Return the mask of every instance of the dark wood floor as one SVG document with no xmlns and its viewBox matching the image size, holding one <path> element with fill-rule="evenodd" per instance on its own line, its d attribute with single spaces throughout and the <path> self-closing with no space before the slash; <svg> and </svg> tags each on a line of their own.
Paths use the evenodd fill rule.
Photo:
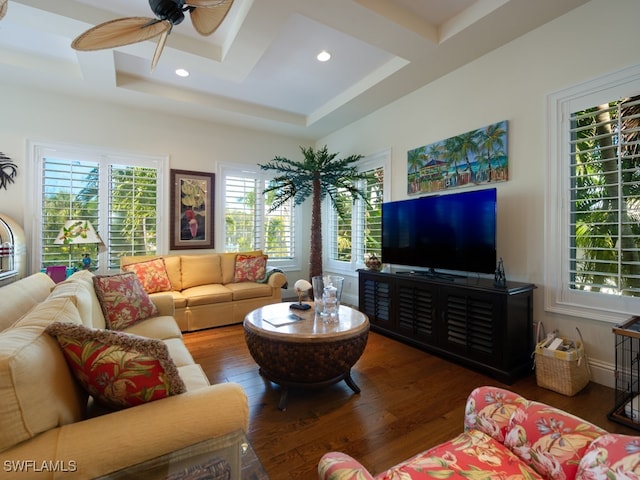
<svg viewBox="0 0 640 480">
<path fill-rule="evenodd" d="M 231 326 L 184 334 L 185 342 L 197 362 L 201 364 L 211 383 L 230 381 L 240 383 L 248 395 L 250 407 L 250 425 L 247 436 L 272 480 L 317 478 L 316 469 L 319 458 L 326 452 L 334 450 L 345 452 L 360 460 L 374 475 L 420 451 L 449 439 L 462 431 L 465 400 L 468 394 L 474 387 L 488 384 L 506 387 L 530 399 L 538 400 L 566 410 L 611 431 L 634 434 L 639 432 L 608 420 L 606 416 L 613 406 L 614 394 L 612 389 L 593 383 L 574 397 L 568 397 L 537 387 L 534 374 L 509 386 L 488 377 L 375 333 L 371 333 L 365 352 L 352 371 L 353 378 L 363 392 L 356 394 L 343 382 L 321 390 L 290 391 L 286 412 L 277 409 L 281 388 L 263 379 L 245 344 L 242 325 Z"/>
</svg>

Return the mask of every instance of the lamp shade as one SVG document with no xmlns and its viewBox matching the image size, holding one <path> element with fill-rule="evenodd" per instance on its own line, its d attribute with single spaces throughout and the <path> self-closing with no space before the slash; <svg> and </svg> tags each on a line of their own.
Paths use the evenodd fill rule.
<svg viewBox="0 0 640 480">
<path fill-rule="evenodd" d="M 54 244 L 103 244 L 102 240 L 93 227 L 90 221 L 86 220 L 67 220 L 54 241 Z"/>
</svg>

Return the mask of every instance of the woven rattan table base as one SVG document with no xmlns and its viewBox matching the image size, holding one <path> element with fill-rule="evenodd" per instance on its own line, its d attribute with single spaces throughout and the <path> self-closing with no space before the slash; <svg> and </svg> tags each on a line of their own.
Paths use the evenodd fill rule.
<svg viewBox="0 0 640 480">
<path fill-rule="evenodd" d="M 368 330 L 360 332 L 352 337 L 332 340 L 307 341 L 298 343 L 294 339 L 286 341 L 266 337 L 245 328 L 245 337 L 250 353 L 260 368 L 260 373 L 269 380 L 282 386 L 283 390 L 278 407 L 285 411 L 289 387 L 308 388 L 318 388 L 334 384 L 342 380 L 357 394 L 360 390 L 351 377 L 351 368 L 362 355 L 368 339 Z"/>
</svg>

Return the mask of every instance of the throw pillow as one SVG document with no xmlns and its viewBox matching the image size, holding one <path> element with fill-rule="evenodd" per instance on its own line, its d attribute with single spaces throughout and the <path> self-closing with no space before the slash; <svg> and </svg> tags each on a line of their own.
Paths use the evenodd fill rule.
<svg viewBox="0 0 640 480">
<path fill-rule="evenodd" d="M 143 288 L 136 274 L 132 272 L 127 272 L 120 274 L 105 276 L 97 275 L 93 277 L 94 287 L 104 314 L 107 328 L 114 330 L 122 330 L 140 321 L 158 314 L 157 308 Z"/>
<path fill-rule="evenodd" d="M 122 267 L 122 271 L 134 272 L 138 277 L 145 291 L 150 294 L 151 293 L 172 291 L 172 286 L 166 268 L 164 258 L 157 258 L 150 260 L 126 265 Z"/>
<path fill-rule="evenodd" d="M 263 279 L 266 274 L 266 266 L 268 255 L 252 256 L 239 254 L 236 258 L 235 269 L 235 275 L 234 280 L 235 282 L 256 281 Z"/>
<path fill-rule="evenodd" d="M 79 324 L 55 322 L 47 327 L 45 331 L 56 338 L 73 373 L 84 389 L 97 401 L 110 408 L 121 409 L 160 399 L 185 392 L 186 388 L 164 342 L 121 332 L 89 328 Z"/>
</svg>

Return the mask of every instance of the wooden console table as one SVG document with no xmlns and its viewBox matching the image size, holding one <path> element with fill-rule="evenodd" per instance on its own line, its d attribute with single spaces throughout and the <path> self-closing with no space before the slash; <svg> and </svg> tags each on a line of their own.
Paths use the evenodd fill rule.
<svg viewBox="0 0 640 480">
<path fill-rule="evenodd" d="M 359 310 L 368 316 L 373 330 L 490 375 L 507 384 L 513 383 L 516 379 L 532 372 L 532 354 L 534 346 L 533 317 L 533 284 L 507 282 L 506 288 L 495 288 L 491 279 L 449 276 L 429 276 L 416 273 L 386 273 L 367 270 L 359 270 Z"/>
</svg>

